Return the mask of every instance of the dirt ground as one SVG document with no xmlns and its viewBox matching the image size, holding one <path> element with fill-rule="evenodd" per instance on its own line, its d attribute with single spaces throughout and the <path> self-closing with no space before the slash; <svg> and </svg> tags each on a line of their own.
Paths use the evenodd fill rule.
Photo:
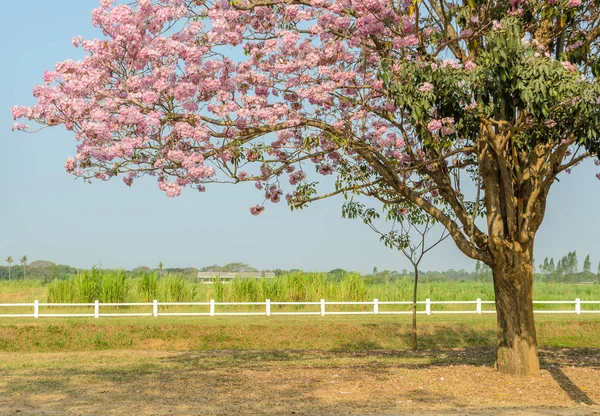
<svg viewBox="0 0 600 416">
<path fill-rule="evenodd" d="M 547 349 L 541 351 L 543 370 L 540 376 L 523 378 L 502 375 L 492 370 L 493 350 L 487 347 L 430 352 L 383 351 L 363 352 L 280 351 L 221 351 L 215 352 L 113 351 L 47 353 L 0 353 L 0 415 L 312 415 L 375 414 L 380 415 L 425 414 L 498 415 L 600 415 L 600 349 Z"/>
</svg>

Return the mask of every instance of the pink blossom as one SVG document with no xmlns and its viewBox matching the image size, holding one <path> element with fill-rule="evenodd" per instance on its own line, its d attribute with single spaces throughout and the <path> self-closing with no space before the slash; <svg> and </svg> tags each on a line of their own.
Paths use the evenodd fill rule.
<svg viewBox="0 0 600 416">
<path fill-rule="evenodd" d="M 261 205 L 254 205 L 256 206 L 251 206 L 250 209 L 251 214 L 255 216 L 259 215 L 264 211 L 265 207 Z"/>
<path fill-rule="evenodd" d="M 431 132 L 435 132 L 441 129 L 443 124 L 441 120 L 432 119 L 429 123 L 428 122 L 427 129 Z"/>
<path fill-rule="evenodd" d="M 567 61 L 564 61 L 560 63 L 562 65 L 564 69 L 571 71 L 576 71 L 576 69 L 577 69 L 575 65 Z"/>
<path fill-rule="evenodd" d="M 302 180 L 306 179 L 306 174 L 302 171 L 297 171 L 289 176 L 289 182 L 291 185 L 295 185 L 302 181 Z"/>
<path fill-rule="evenodd" d="M 426 82 L 419 87 L 419 91 L 422 92 L 430 92 L 434 90 L 434 85 L 430 83 Z"/>
<path fill-rule="evenodd" d="M 20 131 L 25 130 L 29 128 L 26 124 L 20 123 L 14 123 L 12 127 L 12 131 Z"/>
<path fill-rule="evenodd" d="M 75 170 L 77 166 L 77 163 L 74 157 L 68 157 L 65 163 L 64 167 L 68 173 L 73 173 Z"/>
<path fill-rule="evenodd" d="M 568 7 L 571 8 L 579 7 L 581 4 L 582 3 L 581 0 L 569 0 Z"/>
<path fill-rule="evenodd" d="M 468 72 L 472 71 L 477 65 L 472 61 L 470 60 L 468 60 L 464 65 L 465 70 Z"/>
</svg>

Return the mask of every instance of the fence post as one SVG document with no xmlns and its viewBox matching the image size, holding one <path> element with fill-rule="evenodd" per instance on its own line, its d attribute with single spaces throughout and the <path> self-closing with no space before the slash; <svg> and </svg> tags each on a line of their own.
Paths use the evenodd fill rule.
<svg viewBox="0 0 600 416">
<path fill-rule="evenodd" d="M 482 314 L 482 303 L 481 298 L 477 298 L 476 300 L 477 304 L 476 308 L 477 314 Z"/>
<path fill-rule="evenodd" d="M 158 303 L 157 299 L 154 299 L 153 302 L 153 317 L 158 317 Z"/>
<path fill-rule="evenodd" d="M 575 300 L 575 304 L 576 314 L 581 314 L 581 302 L 580 298 L 576 298 Z"/>
<path fill-rule="evenodd" d="M 99 300 L 95 300 L 94 305 L 94 318 L 99 318 Z"/>
<path fill-rule="evenodd" d="M 266 316 L 271 316 L 271 303 L 270 299 L 266 299 Z"/>
<path fill-rule="evenodd" d="M 325 299 L 321 299 L 320 302 L 320 304 L 321 316 L 325 316 Z"/>
<path fill-rule="evenodd" d="M 34 300 L 34 318 L 39 318 L 39 302 L 38 300 Z"/>
<path fill-rule="evenodd" d="M 214 316 L 215 314 L 215 304 L 214 299 L 211 299 L 210 302 L 210 316 Z"/>
<path fill-rule="evenodd" d="M 431 300 L 428 298 L 426 298 L 426 313 L 427 315 L 431 315 Z"/>
<path fill-rule="evenodd" d="M 373 304 L 374 302 L 374 314 L 378 314 L 379 312 L 379 305 L 378 300 L 379 299 L 375 298 Z"/>
</svg>

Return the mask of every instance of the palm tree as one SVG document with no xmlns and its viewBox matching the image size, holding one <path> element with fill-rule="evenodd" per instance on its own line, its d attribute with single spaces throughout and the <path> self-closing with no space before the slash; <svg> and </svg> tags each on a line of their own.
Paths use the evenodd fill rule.
<svg viewBox="0 0 600 416">
<path fill-rule="evenodd" d="M 11 280 L 11 264 L 12 264 L 14 260 L 13 260 L 12 256 L 8 256 L 6 259 L 6 261 L 8 264 L 9 276 L 9 280 Z"/>
<path fill-rule="evenodd" d="M 26 255 L 25 255 L 21 258 L 20 262 L 23 268 L 24 279 L 26 279 L 26 268 L 28 261 L 28 259 Z"/>
</svg>

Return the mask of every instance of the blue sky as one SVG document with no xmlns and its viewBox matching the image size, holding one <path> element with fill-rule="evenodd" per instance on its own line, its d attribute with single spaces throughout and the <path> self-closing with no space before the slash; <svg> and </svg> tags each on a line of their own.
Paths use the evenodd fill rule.
<svg viewBox="0 0 600 416">
<path fill-rule="evenodd" d="M 32 87 L 41 81 L 44 70 L 53 68 L 57 61 L 80 58 L 81 51 L 71 46 L 71 38 L 76 34 L 89 39 L 98 35 L 90 24 L 90 11 L 99 4 L 97 0 L 31 0 L 27 2 L 5 2 L 2 13 L 8 17 L 0 27 L 0 41 L 4 59 L 0 69 L 0 188 L 2 192 L 0 207 L 0 260 L 9 255 L 19 259 L 24 253 L 32 260 L 42 259 L 87 268 L 101 261 L 104 267 L 155 266 L 161 260 L 168 267 L 195 267 L 239 261 L 261 268 L 296 268 L 326 271 L 337 267 L 369 273 L 373 268 L 402 270 L 410 265 L 401 254 L 384 247 L 375 234 L 359 222 L 341 219 L 341 198 L 318 202 L 304 210 L 292 212 L 283 204 L 269 205 L 261 216 L 254 217 L 249 214 L 249 206 L 263 201 L 252 185 L 212 186 L 203 194 L 188 190 L 176 199 L 166 198 L 152 178 L 142 178 L 130 189 L 119 180 L 86 184 L 67 175 L 63 167 L 65 159 L 75 153 L 75 136 L 61 128 L 47 129 L 34 135 L 12 132 L 10 110 L 14 104 L 33 104 Z M 571 175 L 563 175 L 551 190 L 546 216 L 536 241 L 536 256 L 538 265 L 545 256 L 558 257 L 576 249 L 581 263 L 589 252 L 595 270 L 600 259 L 600 225 L 597 214 L 600 203 L 600 181 L 594 177 L 598 169 L 590 162 L 575 169 Z M 473 268 L 475 263 L 463 255 L 448 239 L 425 258 L 422 269 Z"/>
</svg>

